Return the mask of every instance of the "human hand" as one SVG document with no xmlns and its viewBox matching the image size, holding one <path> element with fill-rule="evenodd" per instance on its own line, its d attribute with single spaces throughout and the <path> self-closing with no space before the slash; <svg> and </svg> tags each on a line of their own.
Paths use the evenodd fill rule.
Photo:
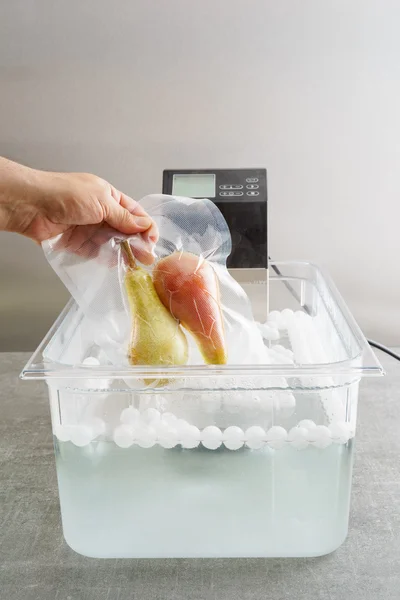
<svg viewBox="0 0 400 600">
<path fill-rule="evenodd" d="M 139 233 L 144 241 L 139 250 L 133 247 L 133 251 L 141 255 L 136 257 L 145 264 L 151 264 L 153 260 L 152 247 L 158 238 L 158 232 L 155 224 L 139 204 L 106 181 L 94 175 L 83 173 L 56 173 L 37 171 L 0 158 L 0 229 L 17 232 L 34 240 L 39 243 L 63 233 L 59 247 L 78 254 L 96 256 L 100 246 L 118 233 L 125 234 L 124 237 Z M 5 225 L 1 226 L 3 220 Z"/>
</svg>

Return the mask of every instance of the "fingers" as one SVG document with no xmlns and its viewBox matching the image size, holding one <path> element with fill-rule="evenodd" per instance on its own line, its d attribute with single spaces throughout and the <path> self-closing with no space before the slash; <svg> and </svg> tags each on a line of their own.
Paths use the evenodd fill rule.
<svg viewBox="0 0 400 600">
<path fill-rule="evenodd" d="M 150 265 L 154 262 L 155 258 L 153 251 L 153 244 L 147 242 L 144 238 L 146 232 L 139 235 L 134 235 L 130 240 L 132 251 L 137 260 L 143 264 Z M 90 242 L 100 247 L 102 247 L 114 238 L 118 243 L 121 239 L 116 235 L 116 231 L 107 225 L 104 225 L 90 237 Z M 114 250 L 115 246 L 113 245 L 108 252 L 108 258 L 112 261 L 112 256 L 116 257 L 116 254 Z M 115 260 L 113 264 L 116 264 Z"/>
<path fill-rule="evenodd" d="M 116 230 L 125 234 L 134 234 L 143 232 L 150 229 L 152 222 L 149 216 L 137 216 L 130 213 L 130 212 L 115 201 L 111 201 L 105 205 L 105 221 Z"/>
<path fill-rule="evenodd" d="M 125 213 L 125 224 L 128 219 L 128 225 L 122 228 L 120 223 L 118 226 L 112 224 L 109 218 L 107 221 L 110 225 L 123 233 L 129 234 L 140 233 L 141 240 L 145 243 L 132 244 L 132 250 L 137 260 L 143 264 L 150 265 L 154 262 L 155 258 L 153 251 L 154 245 L 159 240 L 159 232 L 156 224 L 149 216 L 140 204 L 127 195 L 119 191 L 112 186 L 111 191 L 112 198 L 115 200 L 115 204 Z M 138 230 L 136 225 L 139 223 L 143 225 L 148 222 L 148 227 Z"/>
<path fill-rule="evenodd" d="M 144 237 L 146 239 L 150 242 L 156 243 L 158 241 L 159 235 L 158 229 L 156 224 L 149 216 L 140 204 L 127 195 L 119 191 L 112 187 L 112 197 L 125 209 L 132 215 L 139 218 L 150 218 L 151 223 Z M 134 232 L 122 232 L 125 233 L 136 233 Z"/>
<path fill-rule="evenodd" d="M 113 197 L 115 197 L 119 203 L 131 213 L 140 216 L 147 216 L 147 214 L 141 205 L 136 201 L 127 195 L 114 189 L 115 195 L 113 193 Z"/>
<path fill-rule="evenodd" d="M 131 239 L 130 244 L 132 251 L 136 259 L 141 263 L 145 265 L 149 265 L 153 264 L 155 260 L 155 256 L 152 250 L 152 246 L 144 242 L 141 245 L 136 243 Z"/>
<path fill-rule="evenodd" d="M 63 234 L 56 244 L 55 249 L 65 249 L 73 253 L 79 253 L 79 251 L 83 250 L 86 243 L 91 239 L 95 232 L 99 229 L 100 225 L 83 225 L 79 226 L 71 227 L 68 231 Z"/>
<path fill-rule="evenodd" d="M 111 240 L 119 237 L 116 230 L 105 224 L 100 225 L 90 225 L 73 227 L 68 231 L 61 235 L 52 248 L 57 251 L 65 251 L 87 259 L 91 259 L 98 258 L 99 262 L 104 262 L 110 266 L 116 266 L 117 260 L 116 246 L 113 244 L 106 250 L 106 246 Z M 151 265 L 155 259 L 153 252 L 154 245 L 142 238 L 145 234 L 135 235 L 129 240 L 134 254 L 138 261 L 146 265 Z"/>
<path fill-rule="evenodd" d="M 64 251 L 86 259 L 92 259 L 97 258 L 100 250 L 100 245 L 96 241 L 96 235 L 99 230 L 99 225 L 84 226 L 72 227 L 70 230 L 62 234 L 60 238 L 54 245 L 54 250 L 59 251 Z"/>
<path fill-rule="evenodd" d="M 101 260 L 103 256 L 108 260 L 112 260 L 113 250 L 102 252 L 113 237 L 118 239 L 118 232 L 128 237 L 133 236 L 130 241 L 133 253 L 140 263 L 150 265 L 155 261 L 154 246 L 159 236 L 157 226 L 138 202 L 110 186 L 110 190 L 105 199 L 103 195 L 101 203 L 103 208 L 104 222 L 91 225 L 80 225 L 72 226 L 61 236 L 53 249 L 66 251 L 88 259 L 95 258 Z"/>
</svg>

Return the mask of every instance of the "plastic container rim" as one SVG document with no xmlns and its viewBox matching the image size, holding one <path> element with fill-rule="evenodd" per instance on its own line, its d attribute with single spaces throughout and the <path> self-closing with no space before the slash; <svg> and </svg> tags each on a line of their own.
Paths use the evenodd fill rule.
<svg viewBox="0 0 400 600">
<path fill-rule="evenodd" d="M 71 310 L 77 304 L 71 298 L 24 367 L 20 375 L 20 379 L 88 379 L 121 379 L 165 378 L 166 374 L 172 379 L 187 378 L 219 377 L 234 376 L 270 376 L 285 377 L 318 376 L 347 375 L 359 377 L 366 376 L 379 376 L 384 375 L 384 371 L 354 318 L 329 275 L 317 265 L 310 261 L 290 261 L 271 261 L 270 266 L 274 265 L 279 268 L 300 266 L 313 268 L 323 279 L 331 295 L 347 324 L 359 348 L 358 354 L 337 362 L 296 365 L 227 365 L 223 366 L 207 365 L 189 365 L 165 368 L 161 366 L 143 366 L 119 367 L 112 365 L 87 366 L 82 364 L 74 365 L 69 365 L 54 361 L 46 362 L 37 359 L 50 342 Z M 293 277 L 271 274 L 269 278 L 281 280 L 293 279 Z M 357 365 L 351 364 L 363 358 L 368 358 L 369 365 Z"/>
</svg>

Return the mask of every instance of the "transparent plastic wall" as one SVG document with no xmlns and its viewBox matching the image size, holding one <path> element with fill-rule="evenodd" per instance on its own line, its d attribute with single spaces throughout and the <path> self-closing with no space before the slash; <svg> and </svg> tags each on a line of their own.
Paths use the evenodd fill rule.
<svg viewBox="0 0 400 600">
<path fill-rule="evenodd" d="M 49 392 L 64 535 L 70 546 L 82 554 L 99 557 L 272 556 L 314 556 L 329 553 L 342 543 L 347 534 L 359 383 L 362 376 L 383 373 L 378 363 L 344 303 L 331 282 L 317 268 L 306 263 L 273 264 L 270 285 L 270 310 L 267 322 L 263 322 L 266 282 L 244 284 L 268 352 L 268 364 L 215 367 L 188 366 L 168 369 L 168 384 L 158 388 L 150 383 L 161 375 L 156 369 L 115 367 L 104 362 L 99 346 L 88 343 L 83 316 L 74 304 L 68 307 L 22 373 L 25 378 L 46 378 Z"/>
<path fill-rule="evenodd" d="M 149 394 L 125 390 L 89 391 L 50 388 L 50 393 L 64 534 L 69 545 L 80 553 L 91 556 L 302 556 L 326 554 L 342 544 L 347 532 L 358 387 L 356 383 L 333 389 L 173 392 Z"/>
</svg>

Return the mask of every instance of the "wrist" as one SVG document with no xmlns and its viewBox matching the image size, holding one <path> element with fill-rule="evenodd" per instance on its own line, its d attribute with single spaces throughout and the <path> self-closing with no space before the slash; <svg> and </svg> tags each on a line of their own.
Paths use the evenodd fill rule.
<svg viewBox="0 0 400 600">
<path fill-rule="evenodd" d="M 40 214 L 40 204 L 38 201 L 41 195 L 41 190 L 44 186 L 44 182 L 46 173 L 29 168 L 15 163 L 6 159 L 0 158 L 0 230 L 14 232 L 24 234 L 34 219 Z"/>
</svg>

